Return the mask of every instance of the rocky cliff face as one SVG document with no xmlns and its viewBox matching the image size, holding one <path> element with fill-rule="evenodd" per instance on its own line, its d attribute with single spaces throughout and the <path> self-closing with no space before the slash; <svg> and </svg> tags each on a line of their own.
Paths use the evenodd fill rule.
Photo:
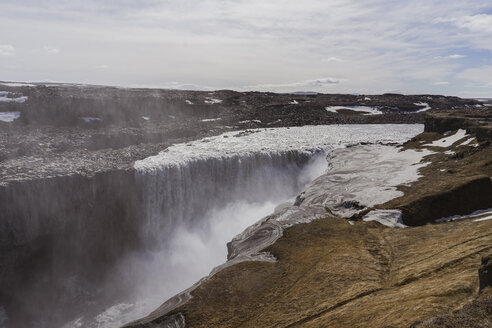
<svg viewBox="0 0 492 328">
<path fill-rule="evenodd" d="M 138 223 L 135 219 L 140 208 L 136 194 L 128 191 L 136 189 L 133 172 L 117 171 L 88 178 L 77 175 L 11 183 L 7 186 L 0 187 L 0 202 L 2 209 L 1 234 L 1 248 L 2 274 L 0 280 L 0 301 L 8 313 L 13 327 L 34 326 L 36 321 L 43 316 L 48 324 L 50 320 L 46 313 L 52 312 L 54 308 L 62 307 L 68 317 L 75 315 L 83 311 L 83 300 L 92 299 L 101 293 L 96 290 L 107 278 L 108 268 L 119 260 L 121 255 L 137 248 L 141 241 L 138 235 Z M 31 302 L 39 297 L 39 301 Z"/>
</svg>

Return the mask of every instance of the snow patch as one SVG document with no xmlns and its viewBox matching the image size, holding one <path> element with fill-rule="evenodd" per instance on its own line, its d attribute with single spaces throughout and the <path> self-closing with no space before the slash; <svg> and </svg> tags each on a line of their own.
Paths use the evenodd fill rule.
<svg viewBox="0 0 492 328">
<path fill-rule="evenodd" d="M 260 123 L 261 125 L 262 121 L 258 120 L 243 120 L 245 121 L 240 121 L 237 123 L 241 124 L 245 124 L 253 122 L 256 123 Z"/>
<path fill-rule="evenodd" d="M 81 119 L 82 119 L 87 123 L 89 123 L 95 121 L 101 121 L 101 119 L 97 117 L 81 117 Z"/>
<path fill-rule="evenodd" d="M 456 142 L 466 137 L 467 137 L 466 130 L 460 129 L 454 134 L 446 137 L 424 145 L 425 146 L 439 147 L 446 148 L 451 146 Z"/>
<path fill-rule="evenodd" d="M 185 100 L 186 104 L 191 105 L 195 104 L 193 102 L 189 100 Z"/>
<path fill-rule="evenodd" d="M 453 220 L 467 219 L 474 218 L 485 215 L 492 214 L 492 208 L 488 208 L 490 209 L 479 210 L 467 215 L 457 215 L 441 218 L 434 221 L 438 223 L 446 222 L 455 221 Z M 480 221 L 484 221 L 490 219 L 489 217 L 485 218 L 481 218 L 473 221 L 475 222 Z"/>
<path fill-rule="evenodd" d="M 23 103 L 28 100 L 28 97 L 26 96 L 22 96 L 14 98 L 10 97 L 7 97 L 12 94 L 14 94 L 13 93 L 5 91 L 0 91 L 0 102 L 8 102 Z"/>
<path fill-rule="evenodd" d="M 380 108 L 376 106 L 329 106 L 325 108 L 328 112 L 338 113 L 339 110 L 346 109 L 353 111 L 366 113 L 362 115 L 379 115 L 384 113 L 378 109 Z"/>
<path fill-rule="evenodd" d="M 473 220 L 473 222 L 479 222 L 483 221 L 490 220 L 492 219 L 492 215 L 490 216 L 489 216 Z"/>
<path fill-rule="evenodd" d="M 218 121 L 222 119 L 223 118 L 212 118 L 208 119 L 203 119 L 200 121 L 205 122 L 209 122 Z"/>
<path fill-rule="evenodd" d="M 423 108 L 418 110 L 417 112 L 424 112 L 430 110 L 431 108 L 428 103 L 422 102 L 418 102 L 413 104 L 420 107 L 425 107 Z"/>
<path fill-rule="evenodd" d="M 18 83 L 12 82 L 8 83 L 2 82 L 1 85 L 3 85 L 11 87 L 35 87 L 35 85 L 34 84 L 24 83 Z"/>
<path fill-rule="evenodd" d="M 403 228 L 407 227 L 402 220 L 402 212 L 399 210 L 375 210 L 371 211 L 363 217 L 363 221 L 369 222 L 370 221 L 376 221 L 386 226 L 390 227 L 399 228 Z"/>
<path fill-rule="evenodd" d="M 294 100 L 293 100 L 289 103 L 295 105 L 299 104 L 298 101 Z"/>
<path fill-rule="evenodd" d="M 7 122 L 13 122 L 14 120 L 19 118 L 21 113 L 17 111 L 15 112 L 0 112 L 0 121 Z"/>
<path fill-rule="evenodd" d="M 146 120 L 146 121 L 150 120 L 150 117 L 146 116 L 142 116 L 142 119 Z"/>
<path fill-rule="evenodd" d="M 206 97 L 206 100 L 203 101 L 207 104 L 218 104 L 223 102 L 223 100 L 217 99 L 210 97 Z"/>
<path fill-rule="evenodd" d="M 474 142 L 476 143 L 469 146 L 475 147 L 479 146 L 478 145 L 476 141 L 475 137 L 472 137 L 470 138 L 464 142 L 459 145 L 460 146 L 464 146 L 468 145 L 473 142 Z"/>
<path fill-rule="evenodd" d="M 320 204 L 325 208 L 329 208 L 332 213 L 341 217 L 349 217 L 363 210 L 399 197 L 404 193 L 396 188 L 401 185 L 407 185 L 421 177 L 419 169 L 428 165 L 428 162 L 422 162 L 423 157 L 435 153 L 429 150 L 420 151 L 412 150 L 403 151 L 398 147 L 383 145 L 363 145 L 344 149 L 337 149 L 330 153 L 328 161 L 330 166 L 327 172 L 315 180 L 302 195 L 303 200 L 302 205 L 307 207 L 311 204 Z"/>
</svg>

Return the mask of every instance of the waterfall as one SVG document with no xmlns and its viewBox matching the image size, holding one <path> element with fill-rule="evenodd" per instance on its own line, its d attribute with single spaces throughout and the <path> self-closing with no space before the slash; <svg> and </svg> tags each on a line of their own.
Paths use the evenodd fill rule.
<svg viewBox="0 0 492 328">
<path fill-rule="evenodd" d="M 326 155 L 331 149 L 359 143 L 403 142 L 422 131 L 422 125 L 353 125 L 349 126 L 313 126 L 237 131 L 184 144 L 176 144 L 154 156 L 135 162 L 133 171 L 103 173 L 90 178 L 53 178 L 46 182 L 36 181 L 41 187 L 31 190 L 31 182 L 1 189 L 0 196 L 9 217 L 3 223 L 16 222 L 16 226 L 29 225 L 29 235 L 12 233 L 3 241 L 14 240 L 32 246 L 33 250 L 12 247 L 10 259 L 18 259 L 21 253 L 24 263 L 8 263 L 7 268 L 25 268 L 24 272 L 12 272 L 3 277 L 2 286 L 11 286 L 11 292 L 6 293 L 6 300 L 15 300 L 0 305 L 0 317 L 7 317 L 7 327 L 13 322 L 15 327 L 33 326 L 42 327 L 118 327 L 147 314 L 175 294 L 185 289 L 207 274 L 216 266 L 226 261 L 227 252 L 226 243 L 249 226 L 274 211 L 275 207 L 285 201 L 294 202 L 295 196 L 327 167 Z M 33 264 L 32 258 L 39 258 L 38 253 L 44 257 Z M 32 303 L 38 297 L 42 297 L 43 302 Z"/>
<path fill-rule="evenodd" d="M 149 245 L 161 244 L 176 227 L 198 228 L 204 223 L 204 219 L 209 211 L 223 207 L 232 202 L 239 200 L 249 203 L 269 201 L 278 203 L 296 195 L 305 184 L 314 178 L 302 174 L 304 167 L 311 161 L 328 152 L 335 147 L 364 142 L 402 142 L 422 130 L 420 125 L 365 125 L 333 126 L 312 126 L 285 128 L 248 130 L 240 132 L 230 132 L 214 137 L 172 146 L 159 154 L 135 163 L 137 188 L 140 196 L 141 210 L 140 227 L 142 239 Z"/>
<path fill-rule="evenodd" d="M 223 156 L 212 158 L 198 158 L 148 170 L 136 170 L 136 177 L 137 185 L 141 194 L 143 220 L 141 226 L 144 240 L 151 240 L 157 243 L 170 233 L 177 227 L 185 227 L 190 229 L 202 226 L 204 218 L 210 211 L 219 209 L 232 202 L 239 200 L 248 203 L 260 203 L 267 200 L 272 202 L 278 203 L 296 195 L 304 185 L 308 182 L 309 176 L 300 174 L 307 164 L 314 163 L 319 156 L 323 156 L 327 149 L 314 149 L 303 151 L 296 151 L 249 153 L 242 155 Z"/>
</svg>

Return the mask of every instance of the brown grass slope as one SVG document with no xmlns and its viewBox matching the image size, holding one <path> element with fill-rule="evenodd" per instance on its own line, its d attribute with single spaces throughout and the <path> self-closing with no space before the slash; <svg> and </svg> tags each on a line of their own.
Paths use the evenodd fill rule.
<svg viewBox="0 0 492 328">
<path fill-rule="evenodd" d="M 353 226 L 342 219 L 326 219 L 292 227 L 286 231 L 285 236 L 269 249 L 279 260 L 275 263 L 247 262 L 227 268 L 193 292 L 194 298 L 178 310 L 185 313 L 187 327 L 380 327 L 388 326 L 407 327 L 418 319 L 425 319 L 462 306 L 474 299 L 478 290 L 478 270 L 481 256 L 492 250 L 492 221 L 475 222 L 467 221 L 397 230 L 384 227 L 376 223 L 357 223 Z"/>
</svg>

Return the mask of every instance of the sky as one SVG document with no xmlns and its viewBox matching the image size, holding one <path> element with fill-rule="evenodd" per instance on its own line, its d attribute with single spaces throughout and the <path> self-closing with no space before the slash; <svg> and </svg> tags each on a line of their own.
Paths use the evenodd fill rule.
<svg viewBox="0 0 492 328">
<path fill-rule="evenodd" d="M 405 1 L 385 0 L 168 0 L 0 0 L 0 81 L 69 82 L 120 86 L 207 90 L 217 89 L 252 90 L 281 92 L 312 91 L 327 93 L 349 93 L 374 94 L 386 92 L 443 94 L 467 97 L 492 97 L 492 2 L 488 0 L 409 0 Z"/>
</svg>

